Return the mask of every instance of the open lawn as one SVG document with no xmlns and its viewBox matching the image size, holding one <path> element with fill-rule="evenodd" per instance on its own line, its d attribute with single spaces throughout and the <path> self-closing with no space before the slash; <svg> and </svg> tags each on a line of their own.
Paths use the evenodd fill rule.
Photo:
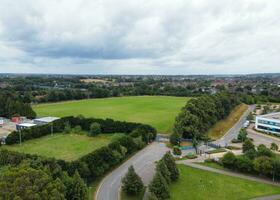
<svg viewBox="0 0 280 200">
<path fill-rule="evenodd" d="M 220 138 L 238 122 L 241 117 L 246 111 L 248 108 L 248 106 L 244 104 L 239 104 L 241 105 L 236 106 L 227 118 L 223 120 L 221 120 L 217 123 L 209 130 L 207 134 L 211 139 L 215 140 Z"/>
<path fill-rule="evenodd" d="M 276 194 L 280 194 L 280 187 L 268 185 L 251 181 L 219 174 L 202 170 L 196 169 L 182 165 L 178 165 L 181 174 L 179 180 L 175 183 L 171 184 L 170 189 L 171 196 L 170 200 L 218 200 L 247 200 L 256 197 Z"/>
<path fill-rule="evenodd" d="M 72 101 L 48 104 L 41 104 L 33 106 L 38 116 L 55 116 L 59 117 L 72 115 L 76 116 L 80 114 L 84 115 L 85 117 L 108 118 L 127 121 L 144 123 L 149 124 L 153 126 L 157 129 L 159 133 L 171 133 L 173 125 L 175 118 L 180 111 L 180 110 L 186 103 L 189 98 L 183 97 L 152 96 L 134 96 L 132 97 L 118 97 L 114 98 L 94 99 L 76 101 Z"/>
<path fill-rule="evenodd" d="M 5 148 L 9 150 L 26 153 L 33 154 L 37 154 L 43 156 L 49 157 L 53 157 L 59 159 L 63 159 L 68 161 L 75 160 L 81 157 L 86 154 L 91 152 L 103 146 L 108 144 L 111 140 L 112 135 L 99 135 L 95 137 L 89 137 L 85 135 L 71 134 L 54 134 L 53 136 L 49 135 L 41 138 L 30 140 L 25 142 L 20 145 L 18 144 L 10 146 L 6 145 L 0 148 Z"/>
</svg>

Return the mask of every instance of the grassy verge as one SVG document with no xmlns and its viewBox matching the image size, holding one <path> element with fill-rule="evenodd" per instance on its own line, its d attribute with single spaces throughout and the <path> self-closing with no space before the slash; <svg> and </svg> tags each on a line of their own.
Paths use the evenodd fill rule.
<svg viewBox="0 0 280 200">
<path fill-rule="evenodd" d="M 9 150 L 31 154 L 36 154 L 47 157 L 53 157 L 58 159 L 62 159 L 68 161 L 76 160 L 84 155 L 93 151 L 99 148 L 108 144 L 111 140 L 112 134 L 102 134 L 95 137 L 88 137 L 87 135 L 73 134 L 54 134 L 31 140 L 25 142 L 20 145 L 19 144 L 13 145 L 5 145 L 1 147 Z"/>
<path fill-rule="evenodd" d="M 213 154 L 226 152 L 226 150 L 222 148 L 218 149 L 212 150 L 205 152 L 208 154 Z"/>
<path fill-rule="evenodd" d="M 90 197 L 87 199 L 92 200 L 96 199 L 95 198 L 95 194 L 99 185 L 102 180 L 107 174 L 106 175 L 101 178 L 100 178 L 97 180 L 96 180 L 88 186 L 88 195 L 89 193 L 88 197 Z"/>
<path fill-rule="evenodd" d="M 236 106 L 230 114 L 226 119 L 220 121 L 213 126 L 207 133 L 210 138 L 215 140 L 220 138 L 237 123 L 241 117 L 245 112 L 248 108 L 248 106 L 244 104 L 239 104 L 241 105 Z"/>
<path fill-rule="evenodd" d="M 274 186 L 269 185 L 256 182 L 234 177 L 232 177 L 215 173 L 202 170 L 196 169 L 182 165 L 178 165 L 181 173 L 179 180 L 175 183 L 170 186 L 170 190 L 171 196 L 170 200 L 181 200 L 185 199 L 200 200 L 239 200 L 245 200 L 257 197 L 276 194 L 280 194 L 280 187 Z"/>
<path fill-rule="evenodd" d="M 129 97 L 122 97 L 98 99 L 92 99 L 76 101 L 63 102 L 48 104 L 41 104 L 33 106 L 33 108 L 39 116 L 55 116 L 59 117 L 68 116 L 76 116 L 80 114 L 84 115 L 85 117 L 106 118 L 111 118 L 117 120 L 125 121 L 138 122 L 152 125 L 154 127 L 158 130 L 159 133 L 171 133 L 175 119 L 181 109 L 186 103 L 190 98 L 182 97 L 158 96 L 133 96 Z"/>
<path fill-rule="evenodd" d="M 145 194 L 145 190 L 143 190 L 141 194 L 137 196 L 130 196 L 126 194 L 122 191 L 121 192 L 121 200 L 143 200 L 144 194 Z"/>
<path fill-rule="evenodd" d="M 202 163 L 200 162 L 195 163 L 200 165 L 209 167 L 222 170 L 227 170 L 227 169 L 217 163 L 213 162 L 204 162 Z"/>
</svg>

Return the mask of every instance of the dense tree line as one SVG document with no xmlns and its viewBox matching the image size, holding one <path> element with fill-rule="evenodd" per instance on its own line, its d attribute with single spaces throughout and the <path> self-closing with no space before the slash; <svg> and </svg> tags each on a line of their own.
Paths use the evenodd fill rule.
<svg viewBox="0 0 280 200">
<path fill-rule="evenodd" d="M 270 150 L 269 148 L 268 148 L 264 145 L 260 145 L 256 148 L 250 139 L 246 139 L 244 143 L 243 144 L 243 155 L 235 156 L 233 153 L 229 152 L 223 156 L 219 163 L 225 167 L 230 169 L 235 170 L 246 173 L 255 174 L 269 177 L 275 179 L 279 179 L 280 177 L 280 161 L 277 157 L 275 153 L 273 153 L 271 149 L 275 150 L 279 147 L 275 148 L 275 144 L 272 144 L 271 148 Z"/>
<path fill-rule="evenodd" d="M 37 76 L 22 76 L 0 77 L 0 88 L 3 83 L 3 90 L 12 91 L 29 103 L 53 102 L 69 100 L 75 100 L 89 98 L 101 98 L 123 96 L 152 95 L 183 96 L 200 96 L 206 94 L 212 94 L 216 92 L 230 92 L 242 97 L 245 102 L 257 103 L 270 102 L 280 102 L 280 91 L 277 82 L 279 83 L 279 76 L 273 79 L 269 77 L 231 77 L 233 80 L 227 80 L 227 77 L 195 76 L 186 77 L 182 76 L 81 76 L 59 75 L 39 75 Z M 88 82 L 82 80 L 96 79 L 98 81 Z M 214 83 L 217 81 L 219 84 Z"/>
<path fill-rule="evenodd" d="M 227 93 L 221 93 L 213 95 L 206 95 L 196 98 L 194 98 L 187 102 L 186 106 L 182 108 L 181 112 L 179 114 L 176 119 L 174 126 L 174 132 L 181 135 L 185 138 L 191 138 L 202 139 L 210 128 L 219 120 L 223 119 L 228 116 L 231 111 L 234 107 L 240 103 L 239 99 L 234 95 Z"/>
<path fill-rule="evenodd" d="M 0 116 L 10 118 L 14 116 L 24 116 L 28 118 L 34 118 L 36 117 L 36 113 L 33 110 L 28 102 L 24 101 L 24 98 L 19 97 L 17 94 L 13 94 L 12 92 L 2 92 L 4 91 L 0 92 Z"/>
<path fill-rule="evenodd" d="M 0 199 L 14 200 L 15 199 L 52 199 L 83 200 L 87 199 L 87 187 L 77 171 L 70 176 L 69 174 L 62 170 L 62 161 L 58 161 L 54 159 L 43 158 L 35 155 L 30 155 L 4 150 L 0 150 L 0 166 L 8 166 L 8 169 L 4 170 L 4 172 L 0 174 Z"/>
</svg>

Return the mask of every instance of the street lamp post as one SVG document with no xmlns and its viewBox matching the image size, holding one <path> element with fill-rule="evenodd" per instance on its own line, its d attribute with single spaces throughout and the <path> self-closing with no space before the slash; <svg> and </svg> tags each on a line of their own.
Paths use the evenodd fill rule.
<svg viewBox="0 0 280 200">
<path fill-rule="evenodd" d="M 20 146 L 22 142 L 22 140 L 21 129 L 19 129 L 19 134 Z"/>
<path fill-rule="evenodd" d="M 51 134 L 53 137 L 53 122 L 51 122 Z"/>
</svg>

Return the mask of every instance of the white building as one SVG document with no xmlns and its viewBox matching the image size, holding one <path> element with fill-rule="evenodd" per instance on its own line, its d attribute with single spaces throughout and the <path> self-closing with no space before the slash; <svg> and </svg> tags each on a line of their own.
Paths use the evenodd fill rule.
<svg viewBox="0 0 280 200">
<path fill-rule="evenodd" d="M 30 123 L 22 123 L 20 124 L 16 124 L 16 129 L 18 130 L 22 130 L 28 128 L 32 128 L 30 127 L 36 126 L 36 124 Z"/>
<path fill-rule="evenodd" d="M 47 124 L 59 119 L 60 118 L 54 117 L 45 117 L 41 118 L 35 119 L 34 118 L 33 123 L 37 125 L 42 125 Z"/>
<path fill-rule="evenodd" d="M 274 113 L 263 115 L 257 116 L 256 118 L 255 129 L 257 130 L 280 135 L 280 112 L 276 112 L 278 113 Z"/>
</svg>

